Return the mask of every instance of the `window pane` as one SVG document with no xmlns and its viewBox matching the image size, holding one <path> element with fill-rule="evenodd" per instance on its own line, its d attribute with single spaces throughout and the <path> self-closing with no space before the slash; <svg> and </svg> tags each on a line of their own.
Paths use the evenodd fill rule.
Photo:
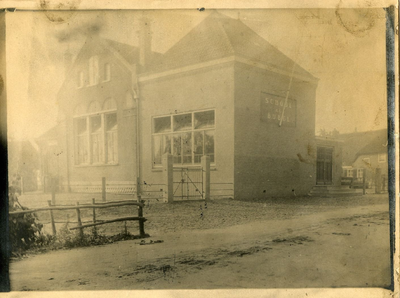
<svg viewBox="0 0 400 298">
<path fill-rule="evenodd" d="M 183 159 L 183 163 L 192 163 L 192 133 L 184 133 L 186 134 L 182 134 L 182 147 Z"/>
<path fill-rule="evenodd" d="M 173 151 L 174 163 L 182 163 L 181 156 L 182 156 L 181 147 L 181 135 L 179 134 L 175 134 L 173 137 Z"/>
<path fill-rule="evenodd" d="M 201 112 L 195 113 L 195 129 L 208 128 L 214 127 L 215 123 L 215 116 L 214 111 L 204 111 L 206 112 Z"/>
<path fill-rule="evenodd" d="M 159 133 L 171 131 L 171 117 L 169 116 L 167 117 L 155 118 L 154 121 L 154 131 L 155 133 Z"/>
<path fill-rule="evenodd" d="M 174 131 L 178 131 L 192 129 L 192 114 L 186 114 L 182 115 L 177 115 L 173 116 L 174 120 Z"/>
<path fill-rule="evenodd" d="M 81 134 L 86 132 L 87 130 L 86 118 L 78 118 L 80 119 L 75 119 L 76 127 L 77 134 Z"/>
<path fill-rule="evenodd" d="M 108 64 L 107 62 L 104 66 L 104 79 L 105 81 L 109 81 L 111 76 L 111 70 L 109 62 Z"/>
<path fill-rule="evenodd" d="M 107 131 L 112 130 L 116 130 L 117 128 L 117 117 L 116 113 L 111 113 L 113 114 L 107 114 L 105 115 L 106 121 L 106 129 Z"/>
<path fill-rule="evenodd" d="M 91 135 L 92 149 L 92 159 L 93 163 L 97 163 L 102 162 L 102 140 L 101 135 L 100 133 L 96 133 Z"/>
<path fill-rule="evenodd" d="M 203 139 L 205 138 L 203 136 L 204 132 L 202 131 L 198 132 L 195 132 L 194 137 L 194 163 L 199 163 L 201 162 L 201 158 L 203 155 L 203 151 L 204 143 Z"/>
<path fill-rule="evenodd" d="M 115 130 L 111 130 L 113 131 L 109 131 L 106 133 L 107 141 L 107 145 L 106 143 L 107 149 L 107 162 L 110 163 L 116 163 L 118 160 L 118 146 L 117 131 Z"/>
<path fill-rule="evenodd" d="M 96 116 L 90 118 L 91 122 L 91 131 L 92 133 L 97 132 L 99 132 L 101 129 L 101 119 L 100 115 Z"/>
<path fill-rule="evenodd" d="M 153 136 L 153 159 L 154 157 L 153 163 L 156 164 L 161 164 L 161 152 L 162 144 L 161 139 L 162 141 L 162 136 Z"/>
<path fill-rule="evenodd" d="M 164 151 L 163 149 L 163 154 L 167 153 L 171 154 L 171 137 L 167 135 L 165 135 L 163 140 L 163 145 Z"/>
<path fill-rule="evenodd" d="M 204 132 L 205 138 L 204 146 L 205 150 L 205 155 L 206 155 L 210 156 L 210 162 L 214 162 L 214 131 L 206 131 Z"/>
<path fill-rule="evenodd" d="M 88 161 L 87 139 L 86 135 L 85 134 L 84 136 L 78 136 L 77 139 L 77 154 L 78 158 L 77 159 L 77 163 L 80 164 L 87 163 Z"/>
</svg>

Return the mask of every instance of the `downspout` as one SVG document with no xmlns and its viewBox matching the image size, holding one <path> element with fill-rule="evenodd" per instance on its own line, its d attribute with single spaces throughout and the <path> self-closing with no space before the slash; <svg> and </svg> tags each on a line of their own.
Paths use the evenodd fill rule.
<svg viewBox="0 0 400 298">
<path fill-rule="evenodd" d="M 140 146 L 141 148 L 140 135 L 140 109 L 139 90 L 139 86 L 137 76 L 137 66 L 135 65 L 133 70 L 132 77 L 132 90 L 135 102 L 136 102 L 136 173 L 137 187 L 141 186 L 140 185 L 141 177 L 141 153 Z"/>
</svg>

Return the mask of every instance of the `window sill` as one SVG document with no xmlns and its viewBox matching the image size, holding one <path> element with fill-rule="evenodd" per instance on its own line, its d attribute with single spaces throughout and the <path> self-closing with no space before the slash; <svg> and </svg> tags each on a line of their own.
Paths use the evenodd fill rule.
<svg viewBox="0 0 400 298">
<path fill-rule="evenodd" d="M 199 165 L 181 165 L 177 166 L 174 166 L 173 168 L 174 170 L 177 169 L 187 168 L 192 169 L 199 169 L 202 167 Z M 161 166 L 155 166 L 152 168 L 152 172 L 159 172 L 163 171 L 163 167 Z M 217 171 L 217 167 L 215 165 L 211 165 L 210 167 L 210 171 Z"/>
<path fill-rule="evenodd" d="M 93 167 L 97 167 L 112 166 L 117 166 L 120 164 L 118 163 L 111 163 L 107 164 L 103 163 L 98 163 L 96 164 L 85 164 L 73 165 L 77 168 Z"/>
</svg>

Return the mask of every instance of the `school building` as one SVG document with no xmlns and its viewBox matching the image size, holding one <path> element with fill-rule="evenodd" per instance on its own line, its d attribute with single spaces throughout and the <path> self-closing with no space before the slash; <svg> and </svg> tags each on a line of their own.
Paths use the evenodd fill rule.
<svg viewBox="0 0 400 298">
<path fill-rule="evenodd" d="M 140 45 L 136 47 L 97 37 L 89 37 L 75 61 L 66 53 L 66 79 L 58 94 L 60 110 L 60 125 L 66 129 L 59 143 L 65 146 L 66 167 L 63 174 L 65 187 L 72 191 L 94 191 L 99 189 L 102 176 L 107 178 L 107 188 L 119 192 L 134 192 L 138 176 L 143 186 L 152 185 L 159 190 L 163 190 L 163 155 L 173 155 L 174 181 L 178 189 L 183 169 L 188 173 L 201 169 L 201 156 L 209 156 L 210 162 L 211 196 L 231 196 L 237 198 L 257 198 L 308 194 L 317 184 L 339 186 L 341 173 L 341 146 L 338 142 L 316 139 L 315 132 L 316 88 L 319 80 L 298 65 L 240 21 L 215 12 L 211 14 L 162 55 L 151 50 L 150 24 L 144 21 L 140 34 Z"/>
</svg>

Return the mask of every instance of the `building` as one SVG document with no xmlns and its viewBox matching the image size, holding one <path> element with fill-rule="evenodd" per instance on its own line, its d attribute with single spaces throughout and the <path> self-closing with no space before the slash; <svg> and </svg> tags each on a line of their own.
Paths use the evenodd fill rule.
<svg viewBox="0 0 400 298">
<path fill-rule="evenodd" d="M 343 168 L 343 177 L 352 177 L 356 184 L 356 185 L 360 185 L 364 179 L 364 172 L 366 175 L 365 180 L 369 188 L 374 187 L 376 183 L 382 184 L 383 188 L 387 187 L 388 171 L 387 146 L 387 130 L 379 130 L 371 133 L 372 137 L 368 138 L 368 142 L 357 151 L 350 164 L 345 165 Z M 378 183 L 376 180 L 377 175 L 380 177 Z"/>
<path fill-rule="evenodd" d="M 162 156 L 167 153 L 173 156 L 177 184 L 181 169 L 201 170 L 200 161 L 203 155 L 210 156 L 212 192 L 216 195 L 224 195 L 224 186 L 229 185 L 235 198 L 256 198 L 307 194 L 317 182 L 317 158 L 323 156 L 324 162 L 319 164 L 323 171 L 332 173 L 324 178 L 324 184 L 337 185 L 336 168 L 331 165 L 342 164 L 339 155 L 333 153 L 336 145 L 325 141 L 318 145 L 315 136 L 315 97 L 318 80 L 258 35 L 239 20 L 230 18 L 218 13 L 212 13 L 167 51 L 163 55 L 151 51 L 150 29 L 145 22 L 142 28 L 139 48 L 96 37 L 90 37 L 73 63 L 67 58 L 68 70 L 65 81 L 58 95 L 58 101 L 65 120 L 68 175 L 66 183 L 73 192 L 99 186 L 103 176 L 110 187 L 133 190 L 137 177 L 146 185 L 162 185 Z"/>
</svg>

